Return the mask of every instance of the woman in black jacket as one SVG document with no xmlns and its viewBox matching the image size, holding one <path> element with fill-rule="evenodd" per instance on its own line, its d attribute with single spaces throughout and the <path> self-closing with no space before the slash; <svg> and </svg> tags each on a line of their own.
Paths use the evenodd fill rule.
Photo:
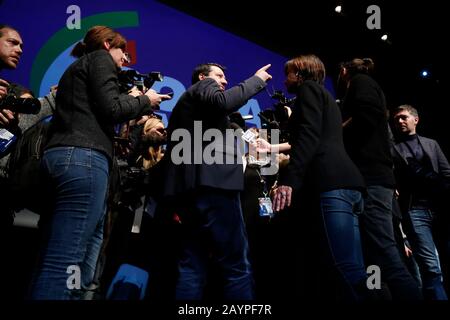
<svg viewBox="0 0 450 320">
<path fill-rule="evenodd" d="M 292 190 L 301 210 L 305 210 L 305 204 L 298 200 L 300 195 L 305 191 L 314 193 L 313 199 L 319 198 L 322 223 L 324 227 L 326 240 L 335 267 L 345 283 L 349 293 L 348 299 L 360 300 L 364 298 L 367 277 L 363 261 L 359 230 L 359 214 L 362 209 L 362 197 L 361 192 L 364 188 L 363 178 L 354 164 L 350 159 L 345 150 L 342 137 L 342 121 L 340 111 L 333 97 L 323 86 L 325 75 L 325 68 L 321 60 L 313 55 L 303 55 L 288 61 L 285 65 L 286 78 L 285 83 L 289 93 L 295 93 L 297 97 L 288 125 L 290 136 L 290 162 L 285 173 L 281 173 L 279 185 L 275 192 L 273 206 L 276 212 L 291 204 Z M 308 212 L 295 212 L 297 216 L 304 217 Z M 306 223 L 306 218 L 300 218 L 300 223 Z M 312 257 L 305 257 L 308 262 Z"/>
<path fill-rule="evenodd" d="M 72 51 L 72 55 L 78 58 L 65 72 L 59 82 L 56 100 L 56 109 L 51 127 L 49 140 L 43 158 L 43 166 L 49 178 L 54 196 L 54 212 L 44 229 L 45 244 L 41 250 L 39 263 L 32 282 L 31 299 L 78 299 L 82 297 L 83 290 L 91 284 L 102 240 L 108 179 L 113 152 L 114 125 L 148 113 L 163 100 L 171 97 L 150 90 L 143 94 L 119 94 L 118 72 L 126 60 L 126 41 L 122 35 L 108 27 L 102 26 L 95 26 L 88 31 L 83 41 L 78 43 Z"/>
<path fill-rule="evenodd" d="M 350 157 L 363 176 L 367 191 L 364 197 L 364 209 L 361 218 L 361 226 L 364 254 L 367 264 L 376 265 L 381 269 L 382 278 L 390 292 L 385 292 L 387 287 L 383 287 L 384 299 L 403 300 L 422 300 L 422 295 L 417 283 L 408 271 L 403 262 L 394 237 L 392 207 L 395 184 L 393 169 L 393 163 L 390 152 L 390 140 L 389 136 L 386 100 L 382 89 L 371 75 L 374 69 L 374 62 L 369 58 L 360 59 L 356 58 L 341 64 L 339 78 L 340 85 L 346 89 L 342 105 L 344 125 L 343 134 L 345 147 Z"/>
</svg>

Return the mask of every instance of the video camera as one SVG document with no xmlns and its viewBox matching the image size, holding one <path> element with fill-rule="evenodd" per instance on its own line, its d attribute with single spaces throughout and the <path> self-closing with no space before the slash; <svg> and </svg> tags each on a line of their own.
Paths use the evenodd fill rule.
<svg viewBox="0 0 450 320">
<path fill-rule="evenodd" d="M 25 114 L 38 114 L 41 109 L 41 105 L 40 101 L 36 98 L 17 98 L 13 93 L 8 93 L 4 98 L 0 100 L 0 109 L 8 109 L 14 112 Z"/>
<path fill-rule="evenodd" d="M 274 92 L 271 96 L 272 99 L 278 100 L 278 102 L 275 106 L 281 105 L 282 106 L 286 106 L 290 107 L 291 106 L 295 103 L 296 97 L 289 99 L 287 98 L 281 90 L 274 90 Z"/>
<path fill-rule="evenodd" d="M 151 72 L 147 74 L 142 74 L 137 71 L 132 69 L 127 69 L 129 70 L 124 70 L 120 71 L 118 75 L 119 81 L 119 85 L 121 93 L 127 92 L 135 86 L 141 91 L 150 89 L 156 81 L 163 81 L 163 75 L 159 72 Z"/>
<path fill-rule="evenodd" d="M 288 125 L 289 115 L 287 110 L 284 106 L 291 107 L 295 103 L 296 97 L 288 99 L 281 90 L 274 90 L 273 94 L 269 94 L 271 98 L 277 100 L 277 101 L 272 108 L 268 108 L 258 114 L 258 115 L 261 120 L 261 124 L 263 129 L 268 129 L 270 134 L 270 129 L 276 129 L 280 130 L 280 142 L 285 142 L 289 140 L 287 127 Z"/>
</svg>

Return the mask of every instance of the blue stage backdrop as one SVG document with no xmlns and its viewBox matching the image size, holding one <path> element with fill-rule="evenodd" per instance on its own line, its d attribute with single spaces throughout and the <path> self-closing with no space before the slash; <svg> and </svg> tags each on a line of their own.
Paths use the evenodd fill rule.
<svg viewBox="0 0 450 320">
<path fill-rule="evenodd" d="M 260 126 L 258 112 L 275 104 L 269 95 L 275 89 L 284 91 L 284 79 L 283 66 L 287 58 L 237 36 L 155 1 L 149 0 L 70 0 L 50 1 L 6 0 L 0 3 L 0 22 L 14 26 L 21 33 L 24 43 L 24 52 L 17 71 L 3 71 L 0 77 L 29 87 L 39 96 L 46 95 L 52 85 L 57 84 L 62 73 L 74 60 L 68 55 L 75 43 L 81 40 L 88 29 L 95 25 L 107 25 L 121 32 L 128 39 L 133 59 L 132 63 L 129 67 L 144 73 L 152 71 L 160 71 L 164 76 L 164 81 L 155 83 L 153 88 L 158 91 L 174 91 L 174 99 L 162 103 L 160 112 L 166 125 L 171 111 L 180 96 L 190 84 L 190 79 L 193 68 L 198 64 L 204 62 L 216 62 L 227 66 L 226 76 L 230 87 L 254 74 L 256 70 L 269 63 L 273 65 L 268 71 L 274 76 L 266 90 L 260 93 L 248 102 L 240 111 L 243 115 L 251 114 L 255 118 L 246 122 L 250 126 Z M 328 89 L 332 88 L 328 80 Z"/>
</svg>

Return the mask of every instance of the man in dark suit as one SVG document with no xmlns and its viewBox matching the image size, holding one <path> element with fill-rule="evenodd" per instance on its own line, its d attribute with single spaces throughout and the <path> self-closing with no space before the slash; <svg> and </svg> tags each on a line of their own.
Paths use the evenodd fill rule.
<svg viewBox="0 0 450 320">
<path fill-rule="evenodd" d="M 239 197 L 239 193 L 243 188 L 243 169 L 241 159 L 236 150 L 234 142 L 227 141 L 223 144 L 225 133 L 230 128 L 228 115 L 241 107 L 253 96 L 264 88 L 271 75 L 266 72 L 270 65 L 261 68 L 253 76 L 229 90 L 224 90 L 227 83 L 222 65 L 212 63 L 198 65 L 193 72 L 192 81 L 193 85 L 181 96 L 172 113 L 168 126 L 168 146 L 164 160 L 165 166 L 165 181 L 164 194 L 175 199 L 176 211 L 180 216 L 184 228 L 183 239 L 183 251 L 179 264 L 179 276 L 176 293 L 176 298 L 180 300 L 201 300 L 206 277 L 206 268 L 208 257 L 211 253 L 219 265 L 224 279 L 224 298 L 235 300 L 253 299 L 253 283 L 251 269 L 247 256 L 248 246 Z M 207 138 L 208 134 L 214 136 L 214 142 Z"/>
<path fill-rule="evenodd" d="M 433 236 L 435 229 L 437 217 L 439 221 L 440 205 L 444 200 L 446 189 L 448 195 L 448 181 L 450 181 L 450 166 L 438 143 L 434 140 L 417 135 L 415 130 L 419 120 L 417 109 L 409 105 L 402 105 L 393 112 L 393 116 L 396 132 L 396 141 L 392 149 L 392 153 L 395 165 L 395 171 L 398 184 L 399 200 L 404 216 L 404 228 L 412 248 L 413 253 L 418 264 L 421 275 L 424 295 L 425 299 L 442 300 L 447 300 L 447 296 L 442 283 L 442 274 L 440 260 Z M 448 229 L 444 230 L 443 234 L 434 234 L 440 236 L 444 236 L 444 241 L 447 245 L 448 237 Z M 441 251 L 441 259 L 448 254 Z"/>
</svg>

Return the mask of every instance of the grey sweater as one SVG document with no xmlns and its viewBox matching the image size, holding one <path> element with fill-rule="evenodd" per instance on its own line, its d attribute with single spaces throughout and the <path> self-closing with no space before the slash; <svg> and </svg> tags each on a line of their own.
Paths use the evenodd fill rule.
<svg viewBox="0 0 450 320">
<path fill-rule="evenodd" d="M 48 95 L 39 99 L 41 103 L 41 109 L 39 113 L 34 115 L 35 114 L 19 114 L 19 121 L 18 125 L 19 127 L 19 132 L 23 132 L 38 122 L 42 119 L 52 114 L 55 107 L 55 96 L 53 93 L 49 93 Z M 9 153 L 0 159 L 0 178 L 7 178 L 7 167 L 10 156 Z"/>
</svg>

